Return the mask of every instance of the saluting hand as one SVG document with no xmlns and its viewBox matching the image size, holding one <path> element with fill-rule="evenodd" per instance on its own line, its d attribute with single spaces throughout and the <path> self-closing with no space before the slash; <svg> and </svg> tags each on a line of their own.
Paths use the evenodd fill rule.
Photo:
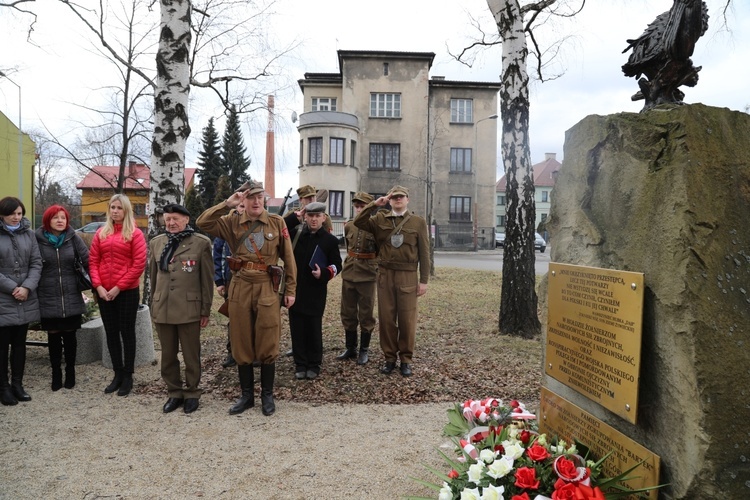
<svg viewBox="0 0 750 500">
<path fill-rule="evenodd" d="M 233 193 L 224 203 L 230 208 L 235 208 L 245 199 L 249 189 L 247 190 Z"/>
<path fill-rule="evenodd" d="M 389 203 L 390 198 L 387 196 L 382 196 L 378 198 L 377 198 L 374 203 L 377 206 L 384 206 Z"/>
</svg>

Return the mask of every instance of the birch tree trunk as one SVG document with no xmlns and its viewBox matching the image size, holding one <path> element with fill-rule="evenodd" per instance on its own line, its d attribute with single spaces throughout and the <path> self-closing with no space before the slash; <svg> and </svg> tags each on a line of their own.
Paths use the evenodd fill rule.
<svg viewBox="0 0 750 500">
<path fill-rule="evenodd" d="M 501 147 L 506 178 L 506 235 L 504 246 L 499 331 L 504 334 L 532 337 L 539 334 L 541 329 L 537 311 L 538 299 L 535 287 L 535 256 L 534 249 L 535 209 L 533 176 L 530 157 L 529 130 L 529 77 L 527 71 L 527 59 L 528 51 L 522 9 L 518 0 L 486 0 L 495 19 L 502 42 L 502 83 L 500 103 L 502 124 Z"/>
<path fill-rule="evenodd" d="M 158 208 L 170 203 L 182 203 L 184 176 L 186 143 L 191 131 L 188 118 L 188 103 L 190 88 L 190 68 L 189 59 L 191 40 L 191 0 L 160 0 L 161 16 L 159 44 L 156 56 L 157 77 L 154 100 L 155 108 L 154 134 L 152 143 L 150 208 L 152 213 Z M 149 233 L 153 235 L 155 231 L 153 219 L 149 226 Z"/>
</svg>

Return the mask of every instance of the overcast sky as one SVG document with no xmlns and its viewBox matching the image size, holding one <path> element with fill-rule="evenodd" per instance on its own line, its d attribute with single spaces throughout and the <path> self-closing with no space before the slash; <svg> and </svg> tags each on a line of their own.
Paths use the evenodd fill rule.
<svg viewBox="0 0 750 500">
<path fill-rule="evenodd" d="M 458 51 L 474 32 L 470 24 L 470 14 L 492 27 L 486 0 L 382 0 L 370 4 L 346 0 L 278 1 L 272 30 L 281 44 L 299 40 L 300 46 L 285 66 L 289 82 L 302 78 L 305 72 L 338 72 L 336 49 L 416 51 L 437 53 L 430 75 L 453 80 L 498 81 L 501 68 L 499 47 L 487 52 L 470 69 L 451 60 L 446 48 Z M 548 30 L 546 41 L 567 37 L 554 69 L 563 75 L 553 81 L 533 84 L 531 91 L 531 148 L 533 164 L 543 160 L 545 152 L 554 152 L 562 161 L 564 132 L 587 115 L 639 111 L 643 102 L 631 102 L 630 96 L 638 90 L 635 79 L 623 77 L 620 68 L 627 59 L 625 39 L 638 37 L 653 19 L 672 5 L 672 0 L 590 0 L 582 13 L 573 20 L 560 20 Z M 60 136 L 72 136 L 80 130 L 80 111 L 70 103 L 90 102 L 93 90 L 107 83 L 111 69 L 92 56 L 76 20 L 52 0 L 39 0 L 31 6 L 40 14 L 33 37 L 37 45 L 26 44 L 26 33 L 21 18 L 10 16 L 0 8 L 0 65 L 22 89 L 23 129 L 48 127 Z M 750 69 L 746 62 L 750 41 L 750 6 L 746 0 L 735 0 L 729 20 L 730 33 L 723 29 L 718 9 L 725 0 L 709 0 L 709 32 L 700 39 L 692 60 L 703 67 L 697 88 L 684 88 L 687 103 L 700 103 L 743 111 L 750 103 L 749 87 Z M 301 93 L 295 84 L 294 93 L 277 100 L 277 196 L 283 195 L 289 187 L 297 187 L 298 135 L 290 119 L 292 111 L 302 112 Z M 266 115 L 246 119 L 246 141 L 252 162 L 250 173 L 255 178 L 263 179 Z M 195 166 L 202 130 L 210 116 L 220 116 L 216 102 L 196 100 L 190 111 L 193 131 L 188 148 L 187 166 Z M 0 109 L 16 124 L 18 119 L 18 95 L 16 87 L 0 77 Z"/>
</svg>

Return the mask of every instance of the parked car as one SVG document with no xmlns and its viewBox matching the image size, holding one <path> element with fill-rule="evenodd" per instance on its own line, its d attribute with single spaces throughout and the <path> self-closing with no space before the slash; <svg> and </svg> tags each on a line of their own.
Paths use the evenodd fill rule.
<svg viewBox="0 0 750 500">
<path fill-rule="evenodd" d="M 505 233 L 495 233 L 495 248 L 503 248 L 504 246 L 505 237 Z"/>
<path fill-rule="evenodd" d="M 540 253 L 544 253 L 546 248 L 546 242 L 542 236 L 538 233 L 535 233 L 535 244 L 534 242 L 535 250 L 540 250 Z"/>
<path fill-rule="evenodd" d="M 98 221 L 89 223 L 76 230 L 79 235 L 89 247 L 97 230 L 104 225 L 105 225 L 105 221 Z"/>
</svg>

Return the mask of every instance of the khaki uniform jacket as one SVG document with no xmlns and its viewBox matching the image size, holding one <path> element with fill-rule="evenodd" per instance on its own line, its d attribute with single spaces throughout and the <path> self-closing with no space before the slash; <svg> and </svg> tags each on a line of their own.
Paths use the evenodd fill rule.
<svg viewBox="0 0 750 500">
<path fill-rule="evenodd" d="M 269 265 L 276 265 L 280 259 L 284 262 L 285 272 L 284 296 L 295 296 L 296 290 L 296 266 L 288 230 L 284 221 L 280 216 L 271 214 L 265 210 L 258 218 L 260 222 L 252 233 L 263 233 L 263 245 L 258 245 L 264 264 Z M 211 235 L 220 237 L 226 241 L 229 245 L 234 257 L 247 262 L 261 263 L 250 242 L 253 235 L 249 235 L 238 249 L 238 244 L 245 233 L 254 223 L 249 218 L 247 213 L 237 216 L 229 216 L 229 208 L 223 202 L 205 211 L 195 222 L 200 229 Z M 251 274 L 260 275 L 262 271 L 243 269 L 234 273 L 234 279 L 245 279 L 252 282 Z"/>
<path fill-rule="evenodd" d="M 378 267 L 376 258 L 365 258 L 349 255 L 352 253 L 360 255 L 367 254 L 372 254 L 374 257 L 377 253 L 377 246 L 373 234 L 358 228 L 354 225 L 352 219 L 345 224 L 344 233 L 347 246 L 347 255 L 343 264 L 342 279 L 353 282 L 370 282 L 375 281 Z"/>
<path fill-rule="evenodd" d="M 182 239 L 179 246 L 175 251 L 172 261 L 169 265 L 169 273 L 159 270 L 159 262 L 162 252 L 168 241 L 168 234 L 161 234 L 153 238 L 150 243 L 149 267 L 151 282 L 151 316 L 154 323 L 173 324 L 183 324 L 199 321 L 202 316 L 210 316 L 213 299 L 213 272 L 212 243 L 206 236 L 196 233 Z"/>
<path fill-rule="evenodd" d="M 380 208 L 372 201 L 357 216 L 354 220 L 354 225 L 359 228 L 373 233 L 378 246 L 378 264 L 383 268 L 395 270 L 419 270 L 419 283 L 428 284 L 430 269 L 430 242 L 425 219 L 412 213 L 409 219 L 400 231 L 404 238 L 401 247 L 397 248 L 391 244 L 390 235 L 401 223 L 405 216 L 397 216 L 391 211 L 380 211 L 372 217 L 372 213 Z"/>
</svg>

